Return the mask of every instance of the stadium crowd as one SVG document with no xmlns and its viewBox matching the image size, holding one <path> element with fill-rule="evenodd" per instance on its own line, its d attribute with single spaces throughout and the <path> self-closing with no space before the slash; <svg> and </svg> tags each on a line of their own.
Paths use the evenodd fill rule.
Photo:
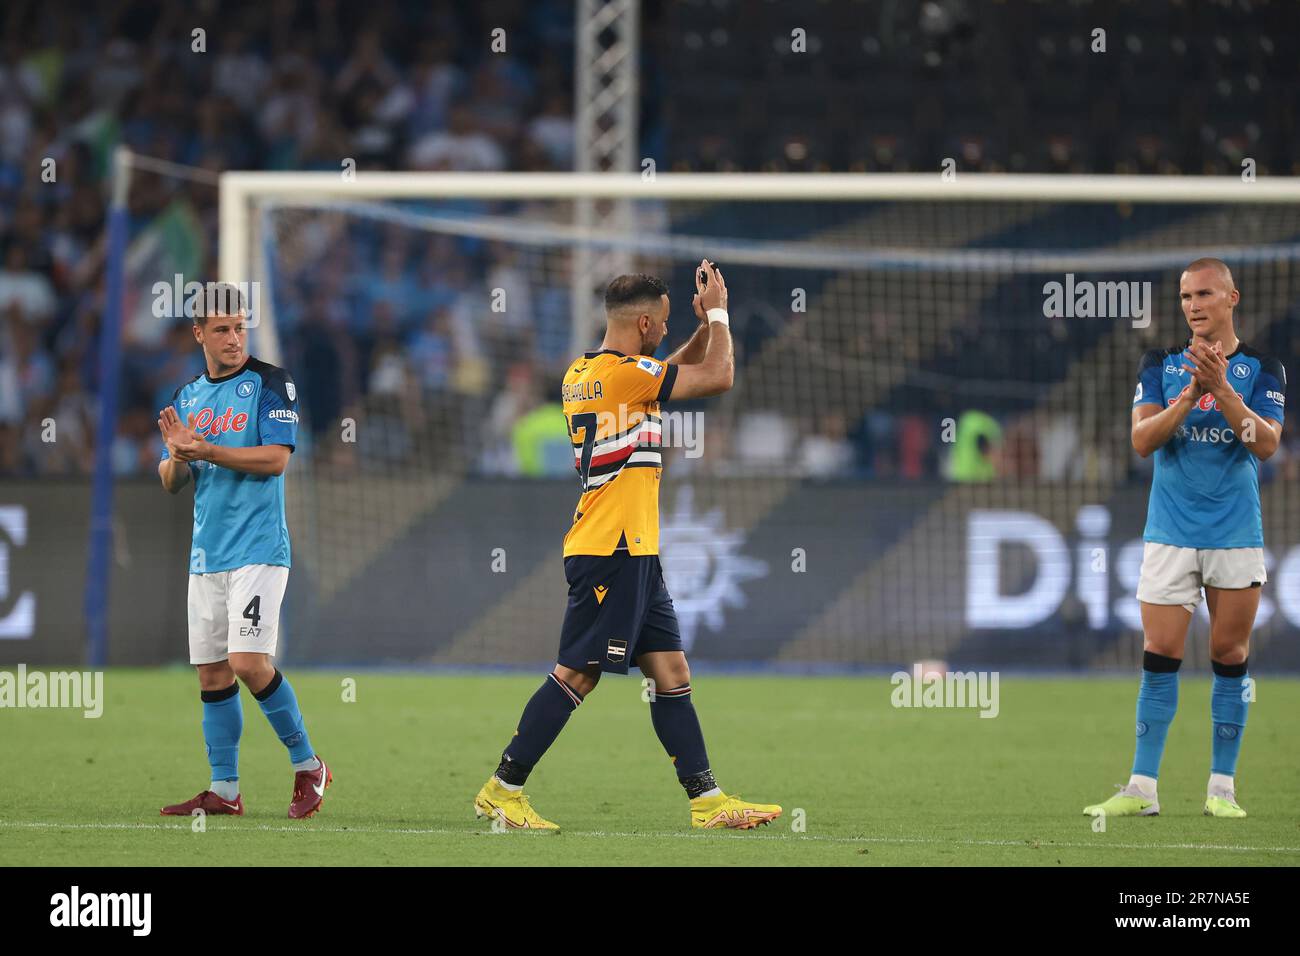
<svg viewBox="0 0 1300 956">
<path fill-rule="evenodd" d="M 67 12 L 58 4 L 19 2 L 7 5 L 0 57 L 0 474 L 77 475 L 92 467 L 98 384 L 98 329 L 104 300 L 105 214 L 112 150 L 120 143 L 145 156 L 195 167 L 200 176 L 189 180 L 137 171 L 130 199 L 132 248 L 159 218 L 182 207 L 187 216 L 171 216 L 199 277 L 215 274 L 215 172 L 226 169 L 334 169 L 348 156 L 359 169 L 476 170 L 565 170 L 573 165 L 572 72 L 573 10 L 562 0 L 496 0 L 474 5 L 381 1 L 353 7 L 337 2 L 218 3 L 197 10 L 121 0 Z M 201 370 L 201 357 L 185 323 L 135 336 L 128 316 L 120 424 L 114 447 L 115 467 L 123 474 L 152 471 L 158 448 L 154 417 L 176 386 Z M 437 381 L 438 322 L 433 319 L 394 342 L 357 326 L 383 330 L 385 310 L 404 306 L 401 296 L 369 297 L 374 316 L 349 317 L 343 338 L 321 329 L 347 376 L 334 385 L 341 393 L 383 385 L 392 348 L 413 349 L 431 381 Z M 492 29 L 504 29 L 505 52 L 489 50 Z M 380 345 L 357 364 L 356 347 L 375 341 Z M 49 420 L 57 421 L 58 441 L 49 441 Z M 314 312 L 325 327 L 329 309 Z"/>
<path fill-rule="evenodd" d="M 115 0 L 64 17 L 59 5 L 19 0 L 6 6 L 0 56 L 0 475 L 87 474 L 96 437 L 98 333 L 104 303 L 105 211 L 112 149 L 122 143 L 141 154 L 193 168 L 192 178 L 138 171 L 131 195 L 132 274 L 147 289 L 150 272 L 184 262 L 188 273 L 215 274 L 216 173 L 224 169 L 337 170 L 343 156 L 365 169 L 542 171 L 573 169 L 573 8 L 562 0 L 495 0 L 473 5 L 374 0 L 358 10 L 336 0 L 214 3 L 200 9 Z M 1005 4 L 984 15 L 965 2 L 816 5 L 805 34 L 810 57 L 795 56 L 779 4 L 758 0 L 748 30 L 735 29 L 738 0 L 690 1 L 647 6 L 643 37 L 642 148 L 669 169 L 916 169 L 936 155 L 958 155 L 963 168 L 1040 171 L 1231 172 L 1247 153 L 1282 169 L 1295 124 L 1294 37 L 1266 18 L 1247 44 L 1223 49 L 1213 12 L 1195 29 L 1160 33 L 1175 3 L 1153 2 L 1109 40 L 1130 54 L 1117 62 L 1137 98 L 1082 96 L 1103 66 L 1088 58 L 1089 40 L 1063 34 L 1065 21 L 1040 4 Z M 362 410 L 391 420 L 383 453 L 400 458 L 422 430 L 461 430 L 446 446 L 474 449 L 463 467 L 508 474 L 568 473 L 563 459 L 533 453 L 536 438 L 563 438 L 540 426 L 569 345 L 568 277 L 562 255 L 533 259 L 505 244 L 413 236 L 403 228 L 360 222 L 331 236 L 330 257 L 349 266 L 285 275 L 275 291 L 289 365 L 301 382 L 307 422 L 316 433 Z M 733 448 L 741 468 L 832 478 L 846 476 L 979 480 L 997 474 L 1068 481 L 1095 466 L 1103 450 L 1089 447 L 1071 416 L 953 400 L 940 389 L 908 411 L 829 409 L 807 430 L 770 411 L 741 418 Z M 138 323 L 139 302 L 129 311 L 114 465 L 119 474 L 149 474 L 157 459 L 156 411 L 202 364 L 187 323 Z M 1168 84 L 1167 56 L 1189 62 L 1201 54 L 1196 107 L 1170 114 L 1171 89 L 1144 82 L 1144 69 Z M 955 465 L 927 405 L 967 418 L 979 440 Z M 974 59 L 1003 69 L 981 73 L 1016 96 L 964 83 Z M 498 382 L 483 429 L 467 421 L 466 404 L 484 399 L 489 381 Z M 1115 133 L 1084 144 L 1070 130 L 1093 127 L 1096 119 Z M 515 307 L 498 314 L 486 301 L 492 288 L 505 288 Z M 1230 108 L 1244 102 L 1282 111 L 1269 118 Z M 1018 59 L 1006 51 L 1018 35 L 1032 54 Z M 489 51 L 496 27 L 505 29 L 506 52 Z M 746 96 L 743 85 L 761 83 L 772 97 Z M 1295 450 L 1272 467 L 1300 466 Z M 1263 142 L 1262 120 L 1283 132 Z M 843 85 L 844 97 L 807 93 Z M 1156 34 L 1169 49 L 1142 47 Z M 285 218 L 283 242 L 300 223 Z M 874 80 L 856 83 L 865 62 Z"/>
</svg>

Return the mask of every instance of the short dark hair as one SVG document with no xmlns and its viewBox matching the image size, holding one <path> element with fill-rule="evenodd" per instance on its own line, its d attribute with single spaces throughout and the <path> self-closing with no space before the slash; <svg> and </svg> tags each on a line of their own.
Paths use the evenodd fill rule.
<svg viewBox="0 0 1300 956">
<path fill-rule="evenodd" d="M 235 317 L 246 314 L 247 304 L 242 290 L 237 284 L 226 282 L 206 283 L 191 299 L 194 324 L 205 326 L 208 318 L 218 315 Z"/>
<path fill-rule="evenodd" d="M 668 294 L 668 287 L 660 278 L 644 274 L 625 274 L 617 277 L 609 283 L 605 293 L 604 302 L 607 311 L 621 307 L 653 302 L 657 304 L 661 296 Z"/>
</svg>

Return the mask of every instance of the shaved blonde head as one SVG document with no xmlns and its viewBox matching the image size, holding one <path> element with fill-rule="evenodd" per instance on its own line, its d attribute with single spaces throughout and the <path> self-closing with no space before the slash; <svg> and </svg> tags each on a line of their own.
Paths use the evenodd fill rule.
<svg viewBox="0 0 1300 956">
<path fill-rule="evenodd" d="M 1226 263 L 1220 259 L 1212 257 L 1201 257 L 1190 263 L 1184 270 L 1184 274 L 1207 270 L 1214 270 L 1224 279 L 1230 289 L 1235 289 L 1235 282 L 1230 269 Z"/>
<path fill-rule="evenodd" d="M 1224 261 L 1211 257 L 1201 257 L 1190 263 L 1179 278 L 1179 297 L 1183 313 L 1192 334 L 1208 343 L 1222 342 L 1231 347 L 1238 341 L 1233 326 L 1233 311 L 1240 300 L 1240 292 L 1236 287 L 1231 271 Z"/>
</svg>

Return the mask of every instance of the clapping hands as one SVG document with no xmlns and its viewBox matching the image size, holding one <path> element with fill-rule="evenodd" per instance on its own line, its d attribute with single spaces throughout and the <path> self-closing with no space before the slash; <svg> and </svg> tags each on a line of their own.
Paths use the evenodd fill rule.
<svg viewBox="0 0 1300 956">
<path fill-rule="evenodd" d="M 1197 399 L 1207 393 L 1217 395 L 1227 386 L 1227 363 L 1221 342 L 1216 342 L 1212 345 L 1200 339 L 1195 339 L 1189 347 L 1184 351 L 1182 367 L 1192 374 L 1192 381 L 1189 386 L 1192 398 Z"/>
<path fill-rule="evenodd" d="M 195 416 L 190 413 L 186 423 L 182 424 L 174 407 L 169 406 L 161 410 L 158 425 L 170 457 L 183 462 L 190 462 L 202 459 L 208 443 L 194 431 Z"/>
</svg>

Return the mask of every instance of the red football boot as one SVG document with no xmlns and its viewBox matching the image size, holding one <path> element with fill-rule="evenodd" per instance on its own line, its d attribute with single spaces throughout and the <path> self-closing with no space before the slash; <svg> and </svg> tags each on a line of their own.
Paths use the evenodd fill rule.
<svg viewBox="0 0 1300 956">
<path fill-rule="evenodd" d="M 196 809 L 212 815 L 244 815 L 242 795 L 237 795 L 233 802 L 227 801 L 213 791 L 205 790 L 189 800 L 181 803 L 163 807 L 160 812 L 163 815 L 191 816 Z"/>
<path fill-rule="evenodd" d="M 293 796 L 288 812 L 288 817 L 292 819 L 303 819 L 311 817 L 320 809 L 325 791 L 332 782 L 332 774 L 322 758 L 317 755 L 320 765 L 316 770 L 296 772 L 295 776 Z"/>
</svg>

